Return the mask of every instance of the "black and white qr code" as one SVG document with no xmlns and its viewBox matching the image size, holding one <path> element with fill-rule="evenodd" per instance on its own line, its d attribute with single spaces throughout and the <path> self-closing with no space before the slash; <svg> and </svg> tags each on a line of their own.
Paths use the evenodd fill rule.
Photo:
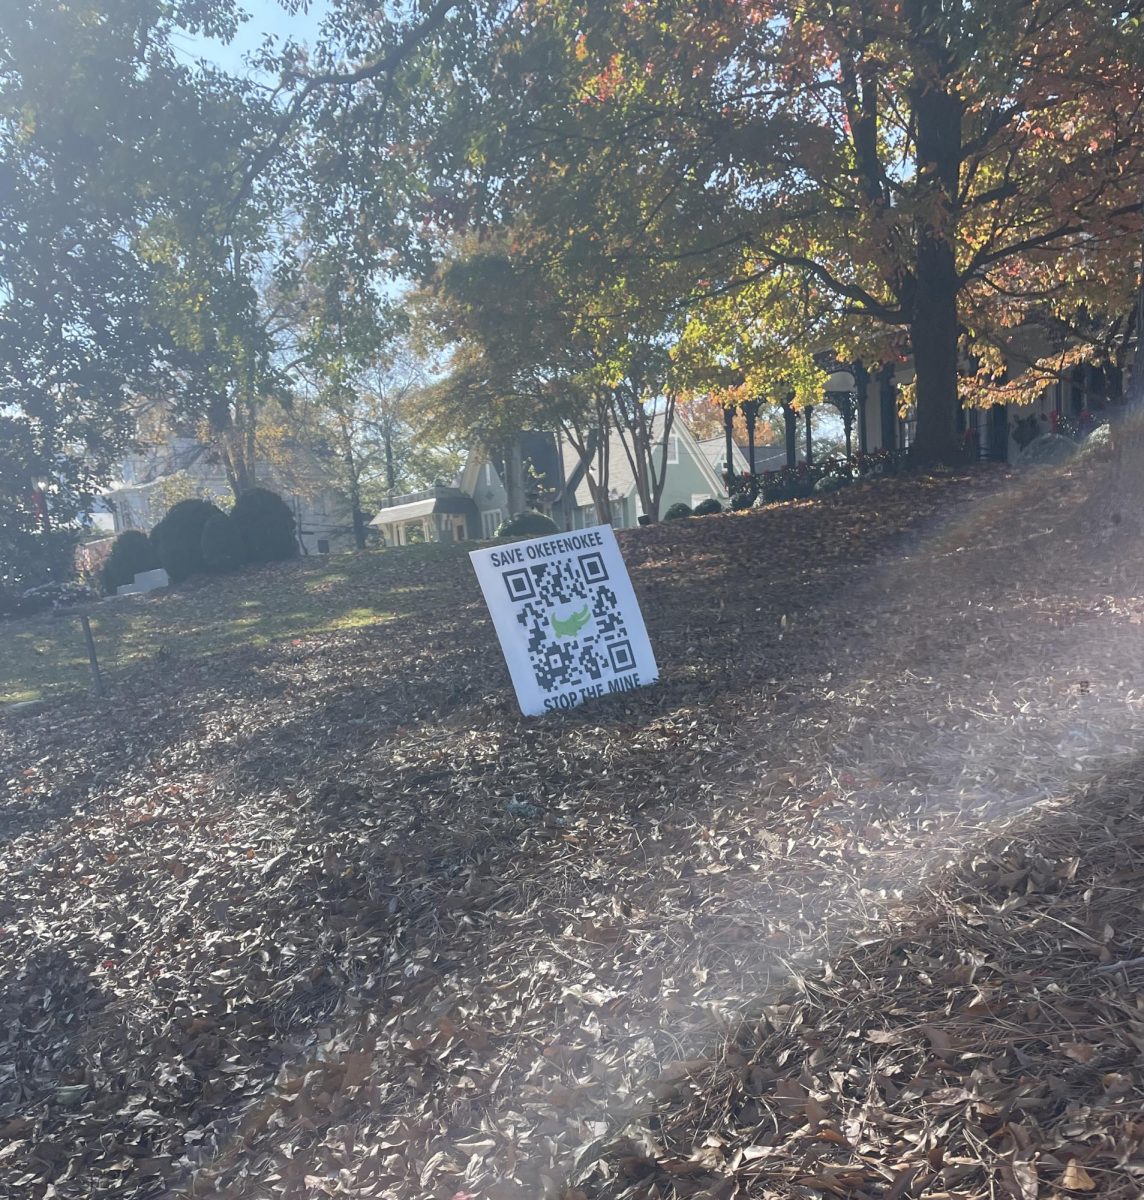
<svg viewBox="0 0 1144 1200">
<path fill-rule="evenodd" d="M 502 573 L 503 583 L 514 606 L 516 619 L 527 632 L 528 657 L 539 687 L 546 692 L 583 688 L 636 668 L 633 646 L 602 554 L 591 552 L 582 555 L 508 569 Z"/>
</svg>

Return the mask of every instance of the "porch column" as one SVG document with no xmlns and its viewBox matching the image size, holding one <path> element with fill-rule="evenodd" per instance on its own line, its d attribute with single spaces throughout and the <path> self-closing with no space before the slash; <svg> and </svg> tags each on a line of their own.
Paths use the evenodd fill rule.
<svg viewBox="0 0 1144 1200">
<path fill-rule="evenodd" d="M 788 468 L 794 468 L 797 463 L 797 440 L 798 436 L 797 423 L 797 415 L 790 401 L 790 399 L 782 403 L 784 422 L 786 464 Z"/>
<path fill-rule="evenodd" d="M 898 417 L 897 390 L 894 382 L 895 368 L 894 363 L 885 363 L 879 372 L 879 393 L 882 449 L 893 450 L 898 448 Z"/>
<path fill-rule="evenodd" d="M 749 456 L 749 468 L 751 479 L 754 480 L 756 474 L 755 443 L 756 424 L 759 407 L 759 402 L 756 398 L 742 403 L 741 407 L 746 420 Z"/>
<path fill-rule="evenodd" d="M 867 410 L 868 391 L 870 374 L 859 360 L 852 365 L 852 374 L 854 375 L 857 398 L 857 411 L 859 427 L 859 453 L 865 455 L 868 451 Z"/>
</svg>

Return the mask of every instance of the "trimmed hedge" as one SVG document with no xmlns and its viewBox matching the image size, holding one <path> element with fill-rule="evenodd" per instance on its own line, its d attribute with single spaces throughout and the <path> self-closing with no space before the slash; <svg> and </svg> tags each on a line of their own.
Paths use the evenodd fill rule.
<svg viewBox="0 0 1144 1200">
<path fill-rule="evenodd" d="M 531 509 L 511 515 L 496 530 L 495 537 L 530 536 L 542 536 L 559 532 L 558 526 L 548 517 Z"/>
<path fill-rule="evenodd" d="M 679 502 L 670 506 L 664 514 L 664 520 L 674 520 L 681 519 L 693 516 L 693 511 L 690 506 L 683 502 Z"/>
<path fill-rule="evenodd" d="M 206 569 L 213 572 L 226 572 L 236 569 L 248 561 L 247 548 L 238 525 L 231 515 L 219 512 L 208 519 L 203 528 L 201 540 L 201 552 Z"/>
<path fill-rule="evenodd" d="M 693 510 L 693 515 L 698 516 L 711 515 L 723 512 L 723 507 L 718 499 L 711 497 L 700 502 Z"/>
<path fill-rule="evenodd" d="M 215 505 L 200 499 L 193 498 L 177 502 L 151 532 L 151 540 L 157 552 L 159 563 L 167 572 L 172 582 L 179 582 L 205 569 L 202 551 L 202 536 L 205 525 L 215 515 L 223 515 Z"/>
<path fill-rule="evenodd" d="M 133 583 L 136 574 L 155 569 L 161 565 L 155 546 L 145 533 L 137 530 L 126 530 L 116 538 L 101 571 L 101 580 L 104 592 L 109 595 L 114 595 L 119 587 Z"/>
<path fill-rule="evenodd" d="M 257 487 L 244 492 L 235 503 L 232 514 L 246 548 L 249 561 L 260 563 L 293 559 L 298 555 L 295 519 L 290 507 L 276 494 L 266 489 Z"/>
</svg>

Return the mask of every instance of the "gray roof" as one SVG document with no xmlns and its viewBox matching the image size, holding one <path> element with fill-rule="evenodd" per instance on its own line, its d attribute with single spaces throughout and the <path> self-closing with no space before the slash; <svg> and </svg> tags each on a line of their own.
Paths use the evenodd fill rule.
<svg viewBox="0 0 1144 1200">
<path fill-rule="evenodd" d="M 717 437 L 702 441 L 698 443 L 708 463 L 721 479 L 725 468 L 726 450 L 726 437 Z M 747 459 L 741 448 L 733 442 L 733 464 L 736 470 L 743 471 L 748 469 Z"/>
<path fill-rule="evenodd" d="M 757 472 L 779 469 L 786 466 L 786 450 L 784 445 L 761 445 L 757 444 L 755 448 L 755 468 Z M 721 476 L 724 469 L 725 453 L 725 438 L 720 437 L 706 440 L 699 444 L 712 468 Z M 736 470 L 741 472 L 749 470 L 749 464 L 747 448 L 736 442 L 734 446 L 734 462 Z"/>
</svg>

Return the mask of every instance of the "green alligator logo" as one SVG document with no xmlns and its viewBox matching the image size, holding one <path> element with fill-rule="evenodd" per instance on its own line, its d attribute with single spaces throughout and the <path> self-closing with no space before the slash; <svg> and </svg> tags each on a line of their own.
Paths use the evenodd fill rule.
<svg viewBox="0 0 1144 1200">
<path fill-rule="evenodd" d="M 554 612 L 549 614 L 549 620 L 557 638 L 567 637 L 571 638 L 576 636 L 579 632 L 588 622 L 590 618 L 589 606 L 585 604 L 580 610 L 563 619 L 558 618 Z"/>
</svg>

